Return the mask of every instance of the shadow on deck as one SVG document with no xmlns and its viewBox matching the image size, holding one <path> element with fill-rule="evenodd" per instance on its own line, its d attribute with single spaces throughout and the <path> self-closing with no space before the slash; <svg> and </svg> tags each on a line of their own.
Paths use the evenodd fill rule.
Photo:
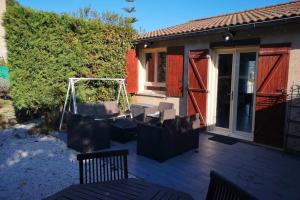
<svg viewBox="0 0 300 200">
<path fill-rule="evenodd" d="M 129 149 L 129 156 L 128 161 L 129 169 L 129 173 L 133 176 L 189 193 L 196 199 L 205 199 L 209 182 L 209 171 L 215 170 L 247 191 L 260 199 L 300 199 L 300 158 L 277 151 L 239 142 L 233 145 L 228 145 L 208 140 L 211 136 L 206 134 L 200 134 L 199 151 L 191 151 L 178 156 L 161 163 L 136 154 L 136 140 L 125 144 L 121 144 L 113 142 L 111 149 Z"/>
</svg>

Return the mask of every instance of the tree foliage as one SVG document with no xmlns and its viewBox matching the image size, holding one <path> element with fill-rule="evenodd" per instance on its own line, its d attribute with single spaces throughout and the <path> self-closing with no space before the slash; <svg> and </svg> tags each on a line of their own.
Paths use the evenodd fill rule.
<svg viewBox="0 0 300 200">
<path fill-rule="evenodd" d="M 136 11 L 135 7 L 127 7 L 122 9 L 124 10 L 128 13 L 131 13 Z"/>
<path fill-rule="evenodd" d="M 136 8 L 133 6 L 129 6 L 131 7 L 127 7 L 123 8 L 124 11 L 130 14 L 134 13 L 135 11 L 136 13 Z M 135 17 L 126 17 L 126 20 L 127 22 L 132 24 L 138 21 L 139 20 Z M 135 0 L 126 0 L 126 2 L 131 3 L 131 4 L 134 3 Z"/>
<path fill-rule="evenodd" d="M 81 10 L 82 16 L 78 17 L 70 16 L 66 14 L 59 15 L 51 12 L 43 12 L 23 7 L 13 0 L 8 0 L 7 7 L 7 11 L 4 18 L 4 24 L 6 31 L 6 36 L 8 51 L 8 60 L 11 72 L 12 86 L 12 96 L 16 110 L 24 116 L 28 116 L 42 113 L 50 110 L 59 108 L 63 103 L 67 88 L 68 77 L 108 77 L 123 78 L 126 76 L 124 55 L 131 46 L 135 32 L 130 23 L 126 22 L 126 20 L 114 14 L 104 13 L 107 21 L 99 19 L 96 13 L 91 16 L 90 10 Z M 84 101 L 92 101 L 105 100 L 113 97 L 115 94 L 114 86 L 97 83 L 88 83 L 86 84 L 79 84 L 78 95 L 78 99 Z M 94 91 L 93 86 L 98 86 L 98 90 Z"/>
</svg>

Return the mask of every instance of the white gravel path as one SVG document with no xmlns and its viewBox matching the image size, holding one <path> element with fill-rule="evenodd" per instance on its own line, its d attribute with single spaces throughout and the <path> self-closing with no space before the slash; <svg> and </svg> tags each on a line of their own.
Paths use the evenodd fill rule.
<svg viewBox="0 0 300 200">
<path fill-rule="evenodd" d="M 76 158 L 77 152 L 67 148 L 64 142 L 52 136 L 31 136 L 27 134 L 28 126 L 20 126 L 17 128 L 0 131 L 0 199 L 10 200 L 11 199 L 28 199 L 32 200 L 44 198 L 70 185 L 78 182 L 78 164 Z"/>
</svg>

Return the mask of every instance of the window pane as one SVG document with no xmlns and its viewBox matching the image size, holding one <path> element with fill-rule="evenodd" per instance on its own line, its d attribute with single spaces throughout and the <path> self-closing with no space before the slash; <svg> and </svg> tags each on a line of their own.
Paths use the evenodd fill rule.
<svg viewBox="0 0 300 200">
<path fill-rule="evenodd" d="M 252 130 L 253 103 L 254 89 L 255 76 L 256 58 L 256 52 L 251 52 L 247 53 L 241 53 L 240 56 L 239 74 L 238 91 L 238 101 L 237 116 L 237 120 L 236 129 L 239 131 L 247 132 L 251 132 Z"/>
<path fill-rule="evenodd" d="M 156 54 L 152 53 L 147 53 L 146 56 L 146 61 L 147 77 L 147 81 L 150 82 L 154 82 L 154 66 L 155 68 L 154 63 L 155 65 L 154 55 Z"/>
<path fill-rule="evenodd" d="M 158 53 L 158 59 L 157 74 L 157 81 L 160 82 L 165 82 L 166 76 L 166 54 L 165 52 L 162 52 Z"/>
<path fill-rule="evenodd" d="M 233 54 L 220 54 L 219 56 L 218 73 L 218 80 L 217 101 L 217 109 L 216 126 L 219 127 L 225 128 L 229 128 L 230 116 L 231 91 L 232 71 Z"/>
</svg>

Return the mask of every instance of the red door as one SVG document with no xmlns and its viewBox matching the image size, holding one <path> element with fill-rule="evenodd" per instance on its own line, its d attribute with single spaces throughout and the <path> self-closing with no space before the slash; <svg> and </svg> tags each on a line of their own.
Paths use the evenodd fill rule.
<svg viewBox="0 0 300 200">
<path fill-rule="evenodd" d="M 282 147 L 283 145 L 285 120 L 286 104 L 286 97 L 288 76 L 289 54 L 290 47 L 286 43 L 281 45 L 265 45 L 260 48 L 258 65 L 257 80 L 256 103 L 255 121 L 254 140 L 257 142 L 278 147 Z"/>
<path fill-rule="evenodd" d="M 198 113 L 199 113 L 200 122 L 202 127 L 206 126 L 206 112 L 207 90 L 207 86 L 208 64 L 208 50 L 191 50 L 189 56 L 188 79 L 188 115 L 192 115 Z"/>
</svg>

